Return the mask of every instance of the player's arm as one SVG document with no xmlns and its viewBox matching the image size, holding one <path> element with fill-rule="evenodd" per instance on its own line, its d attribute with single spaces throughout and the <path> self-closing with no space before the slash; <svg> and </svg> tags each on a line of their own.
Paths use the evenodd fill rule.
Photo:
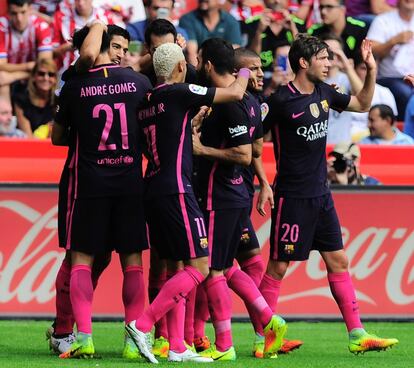
<svg viewBox="0 0 414 368">
<path fill-rule="evenodd" d="M 246 68 L 241 68 L 238 73 L 238 75 L 234 82 L 229 86 L 225 88 L 216 88 L 216 91 L 213 102 L 216 103 L 223 103 L 235 101 L 238 101 L 242 99 L 246 90 L 250 76 L 250 70 Z"/>
<path fill-rule="evenodd" d="M 266 173 L 263 166 L 262 156 L 255 158 L 253 156 L 252 163 L 255 171 L 255 175 L 257 176 L 259 182 L 260 188 L 259 194 L 256 206 L 257 210 L 261 216 L 266 216 L 266 212 L 264 208 L 266 203 L 269 202 L 271 208 L 274 209 L 274 200 L 273 191 L 271 187 L 268 182 L 267 178 Z"/>
<path fill-rule="evenodd" d="M 365 81 L 361 90 L 356 96 L 352 96 L 346 110 L 350 111 L 361 112 L 366 112 L 370 109 L 375 87 L 376 79 L 376 75 L 377 71 L 376 62 L 372 53 L 371 41 L 364 39 L 361 48 L 362 58 L 366 65 L 367 69 L 367 75 Z"/>
<path fill-rule="evenodd" d="M 220 149 L 203 145 L 200 140 L 200 134 L 193 130 L 193 154 L 197 156 L 202 156 L 206 158 L 210 159 L 214 161 L 218 160 L 218 161 L 242 165 L 245 166 L 249 165 L 251 163 L 252 155 L 252 146 L 250 143 L 234 147 Z"/>
<path fill-rule="evenodd" d="M 99 55 L 102 42 L 102 37 L 103 33 L 107 31 L 107 27 L 105 23 L 99 20 L 94 20 L 89 26 L 89 31 L 79 51 L 80 55 L 75 64 L 76 71 L 81 73 L 86 71 L 94 65 L 96 59 Z"/>
<path fill-rule="evenodd" d="M 53 50 L 46 50 L 44 51 L 39 51 L 38 54 L 38 59 L 52 59 L 53 57 Z"/>
</svg>

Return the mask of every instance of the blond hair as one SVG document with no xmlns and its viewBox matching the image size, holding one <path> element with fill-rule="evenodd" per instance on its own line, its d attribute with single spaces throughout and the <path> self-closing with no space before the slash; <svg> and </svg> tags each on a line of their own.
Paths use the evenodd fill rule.
<svg viewBox="0 0 414 368">
<path fill-rule="evenodd" d="M 185 59 L 183 52 L 180 46 L 174 43 L 166 43 L 157 47 L 153 55 L 153 64 L 155 73 L 158 79 L 159 77 L 167 79 L 172 76 L 171 75 L 174 69 L 179 62 Z"/>
<path fill-rule="evenodd" d="M 52 72 L 56 74 L 56 80 L 49 93 L 49 97 L 48 102 L 49 105 L 53 105 L 55 101 L 55 91 L 57 84 L 57 67 L 55 63 L 52 59 L 42 58 L 37 60 L 34 67 L 31 71 L 28 83 L 28 91 L 30 102 L 35 103 L 39 98 L 38 93 L 35 81 L 35 77 L 40 68 L 42 67 L 46 68 L 49 72 Z"/>
</svg>

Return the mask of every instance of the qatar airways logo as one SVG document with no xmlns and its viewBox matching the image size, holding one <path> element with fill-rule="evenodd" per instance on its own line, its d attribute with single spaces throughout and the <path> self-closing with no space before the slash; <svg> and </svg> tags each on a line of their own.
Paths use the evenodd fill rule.
<svg viewBox="0 0 414 368">
<path fill-rule="evenodd" d="M 232 138 L 248 133 L 248 129 L 247 126 L 243 125 L 238 125 L 235 127 L 229 127 L 229 132 Z"/>
<path fill-rule="evenodd" d="M 307 139 L 305 140 L 308 141 L 312 141 L 326 137 L 328 133 L 328 120 L 325 120 L 325 121 L 312 124 L 309 126 L 302 126 L 298 127 L 296 131 L 298 135 L 302 136 Z"/>
</svg>

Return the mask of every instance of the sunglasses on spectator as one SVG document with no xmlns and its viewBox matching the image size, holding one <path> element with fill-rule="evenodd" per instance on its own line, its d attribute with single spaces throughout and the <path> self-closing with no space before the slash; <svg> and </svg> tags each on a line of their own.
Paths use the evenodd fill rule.
<svg viewBox="0 0 414 368">
<path fill-rule="evenodd" d="M 339 8 L 343 6 L 339 5 L 319 5 L 319 10 L 322 11 L 323 9 L 330 10 L 334 9 L 335 8 Z"/>
<path fill-rule="evenodd" d="M 38 70 L 36 74 L 41 77 L 45 77 L 47 75 L 50 77 L 55 77 L 56 75 L 56 73 L 52 72 L 39 71 Z"/>
</svg>

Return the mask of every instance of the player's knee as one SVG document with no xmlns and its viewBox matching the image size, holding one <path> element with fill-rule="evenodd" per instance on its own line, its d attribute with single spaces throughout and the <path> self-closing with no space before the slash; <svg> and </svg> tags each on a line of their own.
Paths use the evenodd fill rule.
<svg viewBox="0 0 414 368">
<path fill-rule="evenodd" d="M 288 268 L 289 263 L 287 262 L 283 262 L 270 260 L 267 267 L 266 273 L 272 277 L 273 278 L 279 280 L 283 279 L 284 276 Z"/>
</svg>

